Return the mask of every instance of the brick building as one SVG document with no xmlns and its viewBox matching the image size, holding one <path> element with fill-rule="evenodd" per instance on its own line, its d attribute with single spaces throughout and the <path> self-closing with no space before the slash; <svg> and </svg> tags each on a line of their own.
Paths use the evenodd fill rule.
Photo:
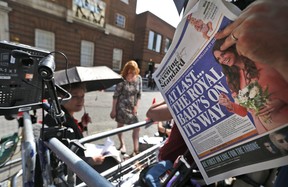
<svg viewBox="0 0 288 187">
<path fill-rule="evenodd" d="M 141 75 L 148 71 L 153 71 L 155 67 L 160 63 L 172 40 L 175 28 L 149 12 L 136 15 L 136 8 L 137 0 L 27 0 L 23 1 L 15 0 L 0 0 L 0 40 L 5 40 L 25 44 L 52 51 L 61 51 L 68 57 L 69 67 L 78 65 L 85 66 L 99 66 L 104 65 L 109 67 L 118 72 L 120 71 L 126 61 L 133 59 L 137 61 L 141 70 Z M 66 65 L 63 57 L 56 53 L 56 65 L 57 69 L 63 69 Z"/>
<path fill-rule="evenodd" d="M 145 12 L 140 14 L 136 16 L 135 33 L 135 42 L 134 47 L 135 45 L 134 57 L 138 63 L 145 72 L 142 72 L 142 75 L 149 72 L 153 73 L 157 67 L 161 62 L 162 58 L 164 57 L 170 46 L 175 30 L 175 28 L 159 18 L 153 14 L 149 12 Z"/>
</svg>

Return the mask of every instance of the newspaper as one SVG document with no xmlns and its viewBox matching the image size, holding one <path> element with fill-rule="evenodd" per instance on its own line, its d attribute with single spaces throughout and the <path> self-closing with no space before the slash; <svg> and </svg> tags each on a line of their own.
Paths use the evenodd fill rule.
<svg viewBox="0 0 288 187">
<path fill-rule="evenodd" d="M 105 142 L 104 145 L 99 145 L 92 143 L 85 143 L 84 145 L 86 149 L 85 152 L 84 151 L 86 157 L 93 157 L 97 155 L 101 155 L 105 157 L 112 157 L 116 159 L 120 164 L 121 161 L 120 152 L 118 151 L 114 145 L 113 139 L 112 141 L 109 137 L 108 137 Z"/>
<path fill-rule="evenodd" d="M 288 85 L 276 71 L 267 65 L 256 62 L 252 62 L 236 54 L 235 45 L 234 50 L 220 51 L 217 47 L 219 41 L 214 39 L 214 35 L 234 20 L 241 12 L 237 7 L 228 2 L 219 0 L 215 1 L 211 0 L 190 0 L 175 33 L 171 46 L 162 61 L 158 69 L 154 72 L 153 77 L 168 106 L 171 113 L 206 183 L 208 184 L 242 174 L 278 167 L 288 163 L 288 107 L 287 103 L 288 93 Z M 238 65 L 237 73 L 233 72 L 232 63 Z"/>
</svg>

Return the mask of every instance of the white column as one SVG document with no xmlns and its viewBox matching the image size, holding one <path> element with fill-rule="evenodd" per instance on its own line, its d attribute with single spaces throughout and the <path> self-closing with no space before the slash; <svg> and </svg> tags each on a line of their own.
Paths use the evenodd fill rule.
<svg viewBox="0 0 288 187">
<path fill-rule="evenodd" d="M 12 10 L 8 5 L 7 3 L 0 0 L 0 21 L 1 25 L 0 30 L 0 40 L 4 40 L 9 41 L 9 25 L 8 12 Z"/>
</svg>

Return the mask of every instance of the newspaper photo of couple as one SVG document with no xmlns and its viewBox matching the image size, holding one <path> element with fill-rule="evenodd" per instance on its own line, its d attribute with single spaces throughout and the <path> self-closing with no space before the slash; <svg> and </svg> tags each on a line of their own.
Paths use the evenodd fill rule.
<svg viewBox="0 0 288 187">
<path fill-rule="evenodd" d="M 170 48 L 153 77 L 168 106 L 177 125 L 206 183 L 210 184 L 233 176 L 282 166 L 288 164 L 288 100 L 288 84 L 278 72 L 269 66 L 262 63 L 252 61 L 237 53 L 235 45 L 225 50 L 219 49 L 225 39 L 216 40 L 214 37 L 216 33 L 224 28 L 236 18 L 242 12 L 231 4 L 224 1 L 210 1 L 196 1 L 188 3 L 188 8 L 177 28 Z M 196 20 L 201 21 L 196 29 Z"/>
</svg>

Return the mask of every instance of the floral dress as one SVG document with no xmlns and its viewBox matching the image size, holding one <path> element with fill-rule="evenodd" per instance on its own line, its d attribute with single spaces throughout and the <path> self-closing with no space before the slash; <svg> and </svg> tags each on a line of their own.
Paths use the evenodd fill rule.
<svg viewBox="0 0 288 187">
<path fill-rule="evenodd" d="M 122 82 L 117 84 L 113 97 L 113 99 L 117 99 L 116 108 L 116 120 L 118 123 L 127 124 L 133 124 L 139 122 L 137 115 L 138 114 L 133 114 L 133 110 L 135 106 L 136 106 L 138 101 L 141 97 L 142 87 L 142 79 L 139 75 L 137 79 L 135 82 L 129 82 L 125 80 Z"/>
</svg>

